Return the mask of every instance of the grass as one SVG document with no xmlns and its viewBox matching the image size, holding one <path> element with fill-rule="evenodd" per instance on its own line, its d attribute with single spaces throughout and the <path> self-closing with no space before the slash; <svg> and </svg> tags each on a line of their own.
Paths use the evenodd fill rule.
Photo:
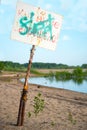
<svg viewBox="0 0 87 130">
<path fill-rule="evenodd" d="M 66 81 L 71 79 L 75 82 L 79 82 L 78 83 L 82 82 L 83 79 L 86 79 L 87 81 L 87 70 L 85 71 L 84 71 L 80 68 L 78 67 L 72 71 L 66 70 L 62 70 L 58 71 L 60 70 L 57 71 L 52 69 L 53 70 L 49 70 L 48 68 L 48 71 L 44 71 L 46 70 L 42 71 L 39 69 L 40 70 L 36 69 L 31 69 L 30 73 L 36 75 L 34 76 L 43 77 L 47 77 L 51 78 L 56 77 L 54 78 L 58 81 Z M 11 69 L 7 72 L 10 73 L 11 72 L 16 73 L 17 72 L 18 73 L 19 72 L 21 76 L 22 71 L 24 73 L 26 73 L 26 69 L 22 68 L 19 69 L 15 68 L 14 67 L 14 72 L 12 68 L 9 68 Z M 1 76 L 2 74 L 3 73 L 0 74 Z"/>
<path fill-rule="evenodd" d="M 44 76 L 47 75 L 43 73 L 39 71 L 38 71 L 35 69 L 31 69 L 30 73 L 31 71 L 31 73 L 36 75 L 39 76 Z"/>
</svg>

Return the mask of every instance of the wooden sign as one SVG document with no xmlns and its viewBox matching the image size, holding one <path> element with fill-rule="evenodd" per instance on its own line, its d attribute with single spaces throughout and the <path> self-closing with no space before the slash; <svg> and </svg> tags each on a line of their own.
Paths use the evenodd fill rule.
<svg viewBox="0 0 87 130">
<path fill-rule="evenodd" d="M 23 2 L 18 1 L 20 2 L 17 3 L 17 7 L 16 14 L 14 24 L 12 30 L 11 38 L 15 40 L 17 40 L 21 42 L 27 43 L 40 46 L 41 47 L 53 50 L 55 50 L 57 42 L 58 42 L 58 39 L 61 26 L 63 17 L 60 15 L 43 10 L 40 8 L 34 7 Z"/>
</svg>

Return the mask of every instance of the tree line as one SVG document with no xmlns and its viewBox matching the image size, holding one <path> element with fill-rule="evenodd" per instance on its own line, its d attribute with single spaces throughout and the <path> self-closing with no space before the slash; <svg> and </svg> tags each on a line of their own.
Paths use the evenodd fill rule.
<svg viewBox="0 0 87 130">
<path fill-rule="evenodd" d="M 87 69 L 87 64 L 83 64 L 80 66 L 70 66 L 65 64 L 61 64 L 60 62 L 60 64 L 52 63 L 46 63 L 38 62 L 34 62 L 33 64 L 32 62 L 32 67 L 30 68 L 35 69 L 73 69 L 77 67 L 81 67 L 83 69 Z M 16 63 L 9 61 L 0 61 L 0 70 L 15 71 L 26 71 L 28 64 L 29 63 L 19 64 L 21 63 Z"/>
</svg>

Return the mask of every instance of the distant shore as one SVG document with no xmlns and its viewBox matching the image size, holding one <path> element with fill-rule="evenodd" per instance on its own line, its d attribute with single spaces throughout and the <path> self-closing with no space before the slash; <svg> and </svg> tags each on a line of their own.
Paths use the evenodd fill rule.
<svg viewBox="0 0 87 130">
<path fill-rule="evenodd" d="M 22 89 L 23 89 L 23 83 L 21 83 L 18 79 L 17 75 L 16 75 L 12 77 L 0 77 L 0 130 L 86 130 L 87 128 L 87 94 L 84 94 L 67 90 L 60 89 L 56 88 L 51 88 L 38 85 L 30 84 L 29 85 L 28 99 L 26 105 L 25 117 L 24 126 L 22 127 L 18 127 L 16 126 L 18 111 L 20 98 Z M 28 114 L 29 111 L 33 112 L 33 101 L 34 97 L 39 93 L 41 93 L 45 101 L 45 108 L 36 118 L 33 113 L 32 115 L 29 119 Z"/>
</svg>

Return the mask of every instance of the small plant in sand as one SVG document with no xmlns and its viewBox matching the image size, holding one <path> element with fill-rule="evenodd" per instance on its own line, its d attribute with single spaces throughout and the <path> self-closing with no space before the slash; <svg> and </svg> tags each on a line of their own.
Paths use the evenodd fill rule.
<svg viewBox="0 0 87 130">
<path fill-rule="evenodd" d="M 69 112 L 68 117 L 69 121 L 74 125 L 76 124 L 76 120 L 73 119 L 73 116 L 71 112 Z"/>
<path fill-rule="evenodd" d="M 54 126 L 55 124 L 55 122 L 53 120 L 51 123 L 51 126 Z"/>
<path fill-rule="evenodd" d="M 34 97 L 34 101 L 33 99 L 34 103 L 33 105 L 34 109 L 34 113 L 36 117 L 40 112 L 44 111 L 43 110 L 45 105 L 44 100 L 43 98 L 42 100 L 41 93 L 38 93 L 38 95 Z M 28 112 L 28 116 L 30 119 L 31 115 L 31 112 Z"/>
</svg>

